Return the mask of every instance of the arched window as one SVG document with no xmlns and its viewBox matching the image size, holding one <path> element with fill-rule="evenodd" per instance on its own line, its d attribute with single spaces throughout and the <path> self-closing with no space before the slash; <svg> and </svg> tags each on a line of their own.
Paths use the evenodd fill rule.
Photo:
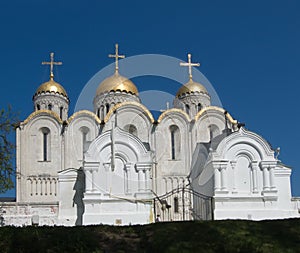
<svg viewBox="0 0 300 253">
<path fill-rule="evenodd" d="M 185 106 L 186 110 L 186 113 L 189 114 L 190 112 L 190 107 L 187 103 Z"/>
<path fill-rule="evenodd" d="M 103 121 L 104 117 L 104 107 L 103 104 L 100 108 L 100 119 L 102 119 Z"/>
<path fill-rule="evenodd" d="M 48 110 L 52 110 L 52 104 L 48 104 Z"/>
<path fill-rule="evenodd" d="M 63 114 L 63 107 L 60 107 L 60 117 L 62 120 Z"/>
<path fill-rule="evenodd" d="M 87 147 L 88 140 L 89 134 L 90 131 L 88 127 L 83 126 L 83 127 L 80 128 L 80 129 L 82 136 L 82 153 L 84 153 L 86 151 Z"/>
<path fill-rule="evenodd" d="M 49 161 L 50 159 L 50 130 L 48 128 L 44 127 L 42 129 L 41 127 L 42 141 L 42 161 Z"/>
<path fill-rule="evenodd" d="M 109 106 L 110 108 L 109 104 L 106 104 L 106 115 L 109 111 Z"/>
<path fill-rule="evenodd" d="M 171 127 L 170 125 L 170 129 L 171 147 L 171 159 L 174 160 L 179 158 L 180 150 L 180 133 L 179 129 L 176 125 L 172 125 Z"/>
<path fill-rule="evenodd" d="M 99 119 L 100 117 L 100 108 L 97 109 L 97 115 Z"/>
<path fill-rule="evenodd" d="M 197 107 L 197 111 L 199 111 L 203 108 L 202 107 L 201 103 L 198 103 Z"/>
<path fill-rule="evenodd" d="M 211 140 L 220 134 L 220 132 L 219 128 L 215 125 L 210 125 L 209 128 L 210 136 L 210 140 Z"/>
<path fill-rule="evenodd" d="M 39 110 L 41 109 L 41 108 L 39 104 L 38 103 L 36 107 L 38 111 Z"/>
<path fill-rule="evenodd" d="M 125 131 L 136 136 L 138 136 L 137 133 L 137 129 L 134 125 L 130 124 L 129 124 L 125 126 L 124 129 Z"/>
</svg>

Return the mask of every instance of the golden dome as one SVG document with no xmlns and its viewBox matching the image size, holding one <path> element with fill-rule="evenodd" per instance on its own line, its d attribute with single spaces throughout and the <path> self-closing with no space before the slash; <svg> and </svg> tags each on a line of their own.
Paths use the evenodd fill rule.
<svg viewBox="0 0 300 253">
<path fill-rule="evenodd" d="M 64 88 L 58 83 L 53 80 L 53 78 L 50 78 L 50 80 L 44 83 L 39 86 L 35 93 L 35 95 L 43 93 L 48 93 L 46 92 L 53 93 L 51 92 L 56 93 L 63 95 L 63 96 L 68 97 L 66 92 Z"/>
<path fill-rule="evenodd" d="M 187 94 L 196 93 L 194 92 L 204 93 L 208 95 L 208 93 L 206 89 L 202 84 L 195 82 L 190 78 L 189 82 L 183 85 L 178 91 L 176 95 L 176 97 L 183 96 L 181 95 Z"/>
<path fill-rule="evenodd" d="M 102 82 L 100 84 L 97 89 L 96 94 L 96 96 L 101 94 L 105 92 L 116 91 L 125 91 L 125 92 L 133 94 L 138 95 L 138 90 L 134 83 L 125 77 L 121 76 L 116 70 L 115 74 L 107 78 Z"/>
</svg>

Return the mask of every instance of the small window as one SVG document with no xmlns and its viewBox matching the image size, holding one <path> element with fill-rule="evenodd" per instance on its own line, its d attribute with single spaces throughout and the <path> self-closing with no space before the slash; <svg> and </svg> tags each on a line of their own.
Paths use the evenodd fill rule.
<svg viewBox="0 0 300 253">
<path fill-rule="evenodd" d="M 89 133 L 90 131 L 88 127 L 83 126 L 83 127 L 80 128 L 80 129 L 82 136 L 82 155 L 86 150 L 89 137 Z"/>
<path fill-rule="evenodd" d="M 174 211 L 175 213 L 179 213 L 179 202 L 178 197 L 174 197 Z"/>
<path fill-rule="evenodd" d="M 109 111 L 109 104 L 106 104 L 106 115 Z"/>
<path fill-rule="evenodd" d="M 199 103 L 198 102 L 197 109 L 199 112 L 202 108 L 202 105 Z"/>
<path fill-rule="evenodd" d="M 178 159 L 180 151 L 180 133 L 179 129 L 176 125 L 172 125 L 171 127 L 170 125 L 170 130 L 171 148 L 171 159 L 173 160 Z"/>
<path fill-rule="evenodd" d="M 52 110 L 52 104 L 48 104 L 48 110 Z"/>
<path fill-rule="evenodd" d="M 44 128 L 41 129 L 42 135 L 42 160 L 45 161 L 49 161 L 50 159 L 50 131 L 49 129 L 44 127 Z"/>
<path fill-rule="evenodd" d="M 41 108 L 39 104 L 38 103 L 36 107 L 38 111 L 39 110 L 41 109 Z"/>
<path fill-rule="evenodd" d="M 99 112 L 100 118 L 101 119 L 103 120 L 104 118 L 104 106 L 101 106 L 100 109 L 100 114 Z"/>
<path fill-rule="evenodd" d="M 98 108 L 97 113 L 98 118 L 100 118 L 100 108 L 99 110 Z"/>
<path fill-rule="evenodd" d="M 186 109 L 186 113 L 189 114 L 190 112 L 190 106 L 187 104 L 185 105 Z"/>
<path fill-rule="evenodd" d="M 62 120 L 63 114 L 63 107 L 60 107 L 60 117 Z"/>
</svg>

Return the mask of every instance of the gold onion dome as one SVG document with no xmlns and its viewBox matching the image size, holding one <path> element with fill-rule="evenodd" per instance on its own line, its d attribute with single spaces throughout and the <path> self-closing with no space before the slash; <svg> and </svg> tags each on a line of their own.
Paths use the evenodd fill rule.
<svg viewBox="0 0 300 253">
<path fill-rule="evenodd" d="M 97 89 L 96 94 L 96 96 L 106 92 L 115 91 L 113 92 L 118 91 L 125 92 L 133 94 L 138 95 L 138 90 L 134 83 L 127 78 L 123 76 L 122 76 L 116 71 L 113 75 L 107 78 L 102 82 L 100 84 Z"/>
<path fill-rule="evenodd" d="M 189 82 L 188 82 L 181 87 L 178 91 L 176 95 L 176 97 L 179 97 L 185 94 L 199 93 L 203 93 L 208 95 L 208 93 L 206 89 L 202 84 L 195 82 L 190 78 Z"/>
<path fill-rule="evenodd" d="M 50 77 L 50 80 L 40 85 L 37 89 L 35 93 L 35 95 L 41 94 L 44 93 L 53 93 L 60 94 L 68 98 L 67 94 L 64 88 L 58 83 L 54 81 L 53 76 L 52 74 Z"/>
</svg>

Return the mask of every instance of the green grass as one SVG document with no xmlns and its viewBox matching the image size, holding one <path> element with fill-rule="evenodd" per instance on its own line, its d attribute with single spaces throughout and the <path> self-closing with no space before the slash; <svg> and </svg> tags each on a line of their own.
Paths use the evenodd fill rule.
<svg viewBox="0 0 300 253">
<path fill-rule="evenodd" d="M 291 219 L 287 220 L 265 221 L 256 222 L 250 221 L 202 221 L 159 223 L 142 226 L 127 226 L 121 227 L 100 225 L 96 226 L 64 227 L 25 227 L 21 228 L 11 227 L 4 227 L 0 228 L 0 253 L 28 252 L 32 253 L 37 252 L 70 252 L 74 253 L 79 252 L 110 253 L 133 252 L 156 252 L 160 253 L 165 252 L 180 252 L 184 253 L 189 252 L 259 252 L 263 253 L 290 252 L 300 252 L 300 219 Z"/>
</svg>

